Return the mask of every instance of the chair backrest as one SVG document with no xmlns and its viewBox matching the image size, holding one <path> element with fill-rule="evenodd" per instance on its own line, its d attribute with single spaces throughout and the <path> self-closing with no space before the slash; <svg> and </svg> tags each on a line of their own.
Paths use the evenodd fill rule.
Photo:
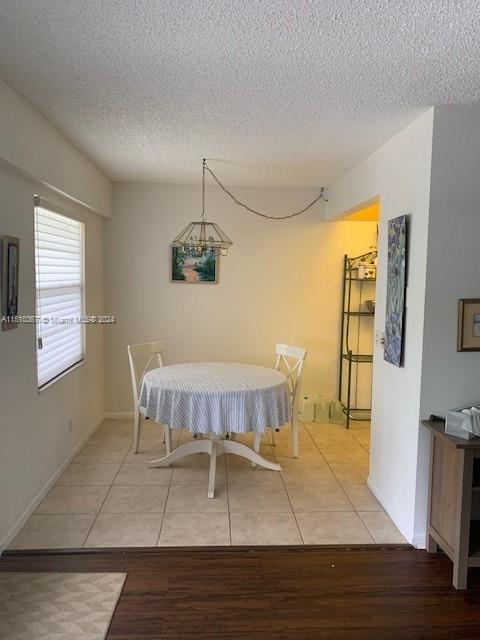
<svg viewBox="0 0 480 640">
<path fill-rule="evenodd" d="M 139 395 L 144 375 L 153 367 L 152 365 L 160 367 L 164 366 L 163 355 L 165 348 L 164 340 L 154 341 L 155 342 L 128 345 L 127 348 L 130 366 L 133 393 L 135 406 L 138 404 Z"/>
<path fill-rule="evenodd" d="M 277 370 L 284 369 L 288 380 L 291 394 L 292 408 L 292 413 L 297 412 L 301 387 L 303 371 L 303 365 L 306 358 L 307 352 L 304 348 L 296 347 L 283 344 L 276 344 L 276 363 L 275 367 Z"/>
</svg>

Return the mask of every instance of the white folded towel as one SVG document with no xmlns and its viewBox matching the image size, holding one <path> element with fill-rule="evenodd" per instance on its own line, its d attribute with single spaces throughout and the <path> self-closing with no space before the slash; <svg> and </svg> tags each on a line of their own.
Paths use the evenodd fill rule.
<svg viewBox="0 0 480 640">
<path fill-rule="evenodd" d="M 463 428 L 469 432 L 474 434 L 480 437 L 480 409 L 476 407 L 472 407 L 471 409 L 463 409 L 462 412 L 464 414 L 465 418 L 463 425 Z"/>
</svg>

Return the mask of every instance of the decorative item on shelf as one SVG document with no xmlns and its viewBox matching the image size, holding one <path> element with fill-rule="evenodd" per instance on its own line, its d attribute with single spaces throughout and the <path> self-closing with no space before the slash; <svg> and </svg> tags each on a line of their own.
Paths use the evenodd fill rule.
<svg viewBox="0 0 480 640">
<path fill-rule="evenodd" d="M 1 292 L 1 322 L 3 330 L 15 329 L 18 325 L 15 319 L 18 314 L 19 265 L 19 238 L 5 236 L 2 242 L 2 269 Z"/>
<path fill-rule="evenodd" d="M 306 395 L 303 400 L 300 412 L 299 419 L 303 422 L 312 422 L 314 418 L 314 405 L 312 401 Z"/>
<path fill-rule="evenodd" d="M 358 280 L 372 280 L 376 279 L 376 266 L 372 264 L 364 264 L 360 263 L 358 267 Z"/>
<path fill-rule="evenodd" d="M 403 215 L 388 221 L 388 244 L 387 289 L 385 333 L 384 360 L 398 367 L 402 366 L 403 360 L 404 327 L 406 280 L 407 244 L 407 216 Z"/>
<path fill-rule="evenodd" d="M 357 268 L 357 276 L 359 280 L 375 280 L 376 278 L 377 250 L 377 246 L 371 246 L 368 252 L 359 257 L 356 261 L 354 268 Z"/>
<path fill-rule="evenodd" d="M 341 402 L 337 399 L 333 399 L 330 404 L 329 413 L 329 422 L 339 424 L 344 424 L 345 420 L 345 416 L 343 410 Z"/>
<path fill-rule="evenodd" d="M 480 298 L 475 299 L 460 299 L 458 305 L 457 347 L 457 351 L 480 351 Z"/>
<path fill-rule="evenodd" d="M 314 402 L 314 418 L 315 422 L 324 423 L 329 422 L 329 416 L 330 404 L 321 393 L 316 398 Z"/>
<path fill-rule="evenodd" d="M 375 300 L 366 300 L 365 303 L 365 305 L 367 312 L 371 313 L 375 313 Z"/>
<path fill-rule="evenodd" d="M 202 163 L 202 211 L 201 220 L 192 222 L 173 240 L 172 247 L 192 257 L 202 257 L 208 254 L 216 256 L 220 255 L 225 256 L 233 243 L 230 239 L 216 223 L 206 221 L 205 206 L 205 184 L 206 172 L 208 172 L 215 182 L 225 194 L 229 196 L 235 204 L 258 216 L 269 219 L 278 220 L 288 219 L 303 214 L 321 199 L 325 200 L 325 187 L 321 188 L 318 196 L 304 208 L 294 213 L 281 216 L 268 215 L 255 210 L 239 200 L 224 186 L 207 164 L 205 157 Z M 173 282 L 177 280 L 172 278 Z"/>
</svg>

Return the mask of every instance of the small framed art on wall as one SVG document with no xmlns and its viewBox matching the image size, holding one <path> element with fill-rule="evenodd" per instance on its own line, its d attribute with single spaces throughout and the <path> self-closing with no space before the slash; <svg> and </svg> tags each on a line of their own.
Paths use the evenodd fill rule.
<svg viewBox="0 0 480 640">
<path fill-rule="evenodd" d="M 480 298 L 474 299 L 460 299 L 458 305 L 457 349 L 457 351 L 480 351 Z"/>
</svg>

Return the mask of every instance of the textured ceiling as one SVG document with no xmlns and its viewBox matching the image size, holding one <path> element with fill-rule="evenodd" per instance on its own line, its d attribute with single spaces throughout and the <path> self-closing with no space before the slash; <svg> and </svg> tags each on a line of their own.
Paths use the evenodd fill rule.
<svg viewBox="0 0 480 640">
<path fill-rule="evenodd" d="M 207 156 L 220 177 L 232 185 L 312 186 L 328 183 L 374 150 L 430 105 L 480 101 L 480 2 L 471 0 L 0 0 L 0 76 L 51 120 L 83 152 L 112 179 L 190 183 L 201 178 L 201 157 Z"/>
</svg>

